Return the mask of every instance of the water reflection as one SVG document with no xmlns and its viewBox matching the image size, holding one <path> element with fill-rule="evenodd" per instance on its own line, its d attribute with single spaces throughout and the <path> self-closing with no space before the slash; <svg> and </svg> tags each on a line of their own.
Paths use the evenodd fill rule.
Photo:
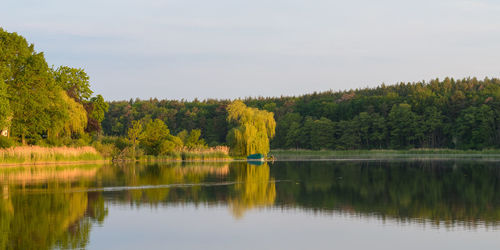
<svg viewBox="0 0 500 250">
<path fill-rule="evenodd" d="M 167 203 L 185 203 L 189 202 L 197 204 L 218 204 L 223 203 L 229 205 L 234 216 L 239 219 L 245 211 L 253 208 L 273 205 L 276 197 L 276 190 L 274 179 L 270 177 L 270 168 L 268 163 L 258 166 L 239 162 L 241 163 L 232 163 L 195 165 L 187 164 L 151 165 L 123 166 L 116 168 L 104 168 L 102 172 L 106 171 L 107 180 L 110 181 L 113 177 L 117 178 L 106 184 L 119 185 L 123 187 L 140 187 L 138 188 L 123 188 L 123 192 L 114 195 L 113 199 L 139 206 L 147 204 L 154 206 Z M 118 187 L 113 190 L 120 190 Z"/>
<path fill-rule="evenodd" d="M 230 202 L 234 216 L 238 218 L 242 217 L 244 212 L 255 207 L 259 207 L 270 206 L 274 204 L 276 197 L 276 189 L 274 179 L 270 177 L 270 169 L 267 163 L 260 165 L 249 164 L 245 167 L 236 168 L 237 171 L 236 176 L 236 183 L 234 189 L 236 195 L 230 200 Z"/>
<path fill-rule="evenodd" d="M 278 187 L 278 200 L 283 204 L 324 212 L 335 211 L 396 219 L 400 221 L 414 220 L 419 221 L 430 221 L 438 224 L 442 223 L 450 225 L 456 223 L 469 225 L 482 224 L 496 224 L 500 219 L 500 169 L 497 162 L 451 161 L 375 161 L 334 163 L 336 162 L 301 162 L 298 167 L 296 163 L 281 163 L 279 167 L 273 168 L 272 175 L 295 180 L 300 184 L 284 183 Z"/>
<path fill-rule="evenodd" d="M 83 166 L 81 167 L 33 167 L 3 168 L 0 173 L 0 178 L 2 185 L 2 198 L 0 202 L 0 249 L 50 249 L 55 246 L 62 248 L 84 248 L 88 243 L 90 230 L 92 223 L 102 223 L 107 212 L 101 195 L 82 192 L 64 192 L 75 188 L 88 186 L 89 180 L 95 176 L 98 168 L 97 166 Z M 30 193 L 31 190 L 44 190 L 45 192 L 34 194 Z"/>
<path fill-rule="evenodd" d="M 429 221 L 437 225 L 455 226 L 460 225 L 474 226 L 479 224 L 496 225 L 500 219 L 500 169 L 497 162 L 479 161 L 445 161 L 433 160 L 425 161 L 403 160 L 399 161 L 331 161 L 277 162 L 270 166 L 266 164 L 258 166 L 241 162 L 200 164 L 202 163 L 142 164 L 103 166 L 17 167 L 0 169 L 0 249 L 42 249 L 63 248 L 85 248 L 89 242 L 89 233 L 95 225 L 102 225 L 109 213 L 108 206 L 139 207 L 143 206 L 164 208 L 170 205 L 189 204 L 209 206 L 225 206 L 235 219 L 244 218 L 247 211 L 262 208 L 297 209 L 301 211 L 312 211 L 321 215 L 338 214 L 395 220 L 399 222 L 422 222 Z"/>
</svg>

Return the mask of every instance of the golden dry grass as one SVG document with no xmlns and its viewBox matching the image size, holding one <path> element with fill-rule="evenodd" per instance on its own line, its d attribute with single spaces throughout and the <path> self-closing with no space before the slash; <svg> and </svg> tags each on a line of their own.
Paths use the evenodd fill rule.
<svg viewBox="0 0 500 250">
<path fill-rule="evenodd" d="M 99 153 L 94 148 L 89 146 L 83 147 L 51 147 L 29 146 L 22 146 L 20 147 L 16 147 L 5 149 L 0 149 L 0 163 L 32 163 L 47 162 L 70 161 L 78 161 L 99 160 L 103 159 Z"/>
<path fill-rule="evenodd" d="M 215 146 L 217 147 L 203 148 L 191 148 L 183 147 L 171 152 L 164 155 L 154 156 L 148 155 L 144 156 L 139 160 L 154 161 L 183 161 L 181 160 L 190 161 L 213 161 L 233 159 L 229 155 L 229 147 L 225 146 Z"/>
<path fill-rule="evenodd" d="M 217 147 L 201 148 L 189 148 L 185 147 L 181 148 L 180 152 L 199 153 L 216 153 L 227 154 L 228 156 L 230 148 L 227 146 L 215 146 Z"/>
<path fill-rule="evenodd" d="M 225 146 L 215 146 L 217 147 L 203 148 L 193 148 L 189 149 L 187 148 L 183 148 L 180 152 L 181 156 L 183 160 L 213 160 L 230 158 L 229 155 L 229 147 Z"/>
</svg>

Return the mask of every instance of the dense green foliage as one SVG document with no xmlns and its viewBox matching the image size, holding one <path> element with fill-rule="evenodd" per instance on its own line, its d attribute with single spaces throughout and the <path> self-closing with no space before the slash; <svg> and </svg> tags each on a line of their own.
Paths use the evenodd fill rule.
<svg viewBox="0 0 500 250">
<path fill-rule="evenodd" d="M 182 147 L 182 141 L 177 137 L 171 135 L 169 130 L 163 121 L 156 119 L 146 122 L 144 129 L 140 136 L 140 144 L 146 151 L 147 155 L 159 155 L 171 152 L 177 147 Z"/>
<path fill-rule="evenodd" d="M 10 123 L 11 112 L 10 107 L 9 100 L 8 98 L 6 85 L 3 80 L 4 79 L 0 78 L 0 130 L 2 130 L 9 127 Z"/>
<path fill-rule="evenodd" d="M 0 28 L 0 130 L 7 130 L 11 138 L 25 144 L 59 145 L 80 144 L 88 144 L 88 133 L 100 132 L 100 123 L 104 118 L 104 114 L 107 110 L 108 105 L 100 95 L 90 98 L 93 93 L 90 89 L 89 78 L 83 70 L 62 66 L 56 69 L 49 68 L 43 53 L 35 51 L 33 44 L 29 44 L 25 38 L 15 33 L 10 33 Z"/>
<path fill-rule="evenodd" d="M 139 144 L 146 152 L 159 154 L 181 145 L 190 148 L 194 137 L 198 137 L 201 141 L 193 143 L 211 146 L 230 144 L 234 146 L 233 153 L 265 152 L 268 139 L 272 148 L 331 149 L 337 150 L 356 149 L 389 149 L 429 148 L 480 149 L 500 147 L 500 80 L 487 78 L 481 81 L 475 78 L 434 80 L 428 82 L 402 83 L 391 86 L 382 85 L 378 87 L 336 92 L 330 91 L 294 97 L 248 98 L 241 103 L 251 110 L 264 110 L 268 112 L 256 112 L 243 122 L 241 115 L 231 115 L 230 100 L 180 101 L 155 99 L 106 102 L 101 95 L 92 97 L 88 76 L 83 70 L 62 66 L 55 69 L 48 66 L 43 53 L 38 52 L 21 35 L 0 30 L 0 130 L 7 130 L 12 141 L 25 144 L 55 145 L 90 144 L 91 136 L 99 134 L 102 129 L 106 135 L 126 138 L 134 121 L 142 121 L 145 128 L 147 121 L 161 120 L 171 135 L 176 134 L 176 138 L 164 136 L 162 145 L 156 145 L 148 139 L 141 143 L 138 136 L 131 140 L 134 149 Z M 242 144 L 235 143 L 237 137 L 256 140 L 252 143 Z M 251 148 L 248 144 L 262 149 Z M 275 119 L 275 124 L 268 123 Z"/>
<path fill-rule="evenodd" d="M 96 148 L 107 156 L 110 156 L 118 160 L 124 160 L 133 158 L 142 160 L 143 156 L 148 156 L 144 159 L 155 159 L 159 160 L 163 159 L 178 160 L 193 156 L 192 154 L 202 157 L 201 153 L 215 153 L 215 151 L 222 151 L 215 148 L 208 148 L 203 139 L 200 139 L 201 131 L 196 129 L 189 131 L 183 130 L 176 135 L 171 134 L 170 130 L 162 120 L 158 119 L 151 119 L 145 118 L 141 120 L 133 121 L 127 132 L 127 137 L 105 137 L 93 144 Z M 108 154 L 108 146 L 114 147 Z M 222 158 L 228 157 L 226 153 Z M 203 158 L 209 155 L 203 154 Z"/>
<path fill-rule="evenodd" d="M 231 102 L 227 101 L 208 100 L 201 102 L 196 100 L 192 102 L 169 100 L 162 100 L 152 99 L 145 101 L 139 99 L 127 101 L 114 101 L 109 103 L 109 110 L 106 114 L 102 124 L 105 135 L 118 136 L 125 136 L 134 121 L 145 119 L 159 119 L 165 122 L 172 134 L 178 134 L 183 130 L 190 131 L 196 129 L 200 129 L 202 133 L 202 138 L 211 146 L 219 145 L 225 142 L 229 127 L 227 120 L 227 114 L 226 107 Z"/>
<path fill-rule="evenodd" d="M 271 142 L 271 148 L 334 149 L 374 149 L 389 148 L 396 149 L 419 148 L 445 148 L 468 149 L 500 148 L 500 80 L 468 78 L 459 80 L 447 78 L 443 80 L 434 79 L 429 82 L 403 83 L 390 86 L 382 85 L 378 87 L 336 92 L 330 91 L 294 97 L 250 98 L 243 100 L 247 106 L 272 111 L 276 120 L 276 135 Z M 185 101 L 176 101 L 151 99 L 147 100 L 116 101 L 110 103 L 110 109 L 103 122 L 104 132 L 110 135 L 124 135 L 131 122 L 146 117 L 163 120 L 173 132 L 179 132 L 183 129 L 201 129 L 203 138 L 210 145 L 214 145 L 224 143 L 229 130 L 234 126 L 226 120 L 228 116 L 227 106 L 231 102 L 227 100 Z"/>
<path fill-rule="evenodd" d="M 272 113 L 267 111 L 247 107 L 241 100 L 236 100 L 227 107 L 228 113 L 228 121 L 236 123 L 236 126 L 230 130 L 227 136 L 227 140 L 231 149 L 231 154 L 238 156 L 246 156 L 257 153 L 266 155 L 270 149 L 270 139 L 274 137 L 276 124 Z"/>
</svg>

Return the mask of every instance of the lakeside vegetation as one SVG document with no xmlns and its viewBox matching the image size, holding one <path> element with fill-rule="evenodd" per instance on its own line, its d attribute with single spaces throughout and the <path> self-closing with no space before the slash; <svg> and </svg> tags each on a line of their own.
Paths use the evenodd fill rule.
<svg viewBox="0 0 500 250">
<path fill-rule="evenodd" d="M 0 164 L 29 163 L 59 162 L 70 161 L 92 161 L 105 160 L 93 147 L 85 146 L 87 147 L 51 147 L 29 146 L 19 146 L 21 147 L 16 147 L 4 149 L 0 149 Z"/>
<path fill-rule="evenodd" d="M 224 134 L 228 137 L 228 144 L 224 142 L 209 146 L 202 137 L 202 129 L 192 128 L 178 130 L 173 133 L 161 118 L 149 116 L 143 116 L 130 122 L 125 129 L 125 133 L 118 136 L 103 132 L 101 125 L 109 106 L 101 95 L 92 97 L 93 92 L 90 88 L 89 77 L 83 69 L 61 66 L 56 68 L 48 66 L 43 53 L 35 50 L 33 44 L 29 44 L 25 38 L 15 33 L 10 33 L 0 28 L 0 148 L 4 148 L 0 155 L 0 163 L 19 163 L 82 160 L 109 158 L 116 160 L 204 160 L 229 159 L 230 155 L 240 157 L 250 153 L 261 153 L 266 154 L 269 150 L 269 141 L 274 134 L 275 123 L 272 113 L 247 107 L 240 101 L 235 101 L 229 115 L 223 118 L 234 126 Z"/>
<path fill-rule="evenodd" d="M 342 91 L 328 91 L 293 97 L 248 98 L 243 100 L 246 106 L 272 112 L 276 121 L 276 134 L 270 141 L 271 149 L 348 150 L 385 149 L 405 150 L 415 148 L 477 150 L 500 148 L 500 79 L 488 78 L 481 80 L 474 78 L 457 79 L 446 78 L 410 83 L 402 83 L 390 86 L 383 84 L 377 87 Z M 124 136 L 133 121 L 149 117 L 162 120 L 174 132 L 197 128 L 203 131 L 202 138 L 210 145 L 225 144 L 227 132 L 235 126 L 227 121 L 227 108 L 232 100 L 218 100 L 214 99 L 186 101 L 149 99 L 149 100 L 132 99 L 128 101 L 112 101 L 103 121 L 103 130 L 106 135 Z"/>
<path fill-rule="evenodd" d="M 88 145 L 94 135 L 101 131 L 101 122 L 109 106 L 101 95 L 92 96 L 93 92 L 90 88 L 89 78 L 83 69 L 73 68 L 67 66 L 49 67 L 42 52 L 37 52 L 33 44 L 29 44 L 25 38 L 15 33 L 9 33 L 0 28 L 0 131 L 9 138 L 2 138 L 2 148 L 10 144 L 59 146 L 68 145 L 81 146 Z"/>
<path fill-rule="evenodd" d="M 144 155 L 139 157 L 135 156 L 135 160 L 141 162 L 181 161 L 219 161 L 230 160 L 235 159 L 229 155 L 229 147 L 221 146 L 216 147 L 189 149 L 186 148 L 173 151 L 166 154 L 160 155 Z M 134 156 L 126 156 L 122 157 L 118 156 L 117 159 L 118 161 L 122 160 L 127 161 L 134 158 Z"/>
<path fill-rule="evenodd" d="M 0 148 L 6 148 L 33 145 L 47 147 L 94 147 L 102 158 L 111 158 L 117 160 L 209 160 L 242 157 L 255 153 L 267 154 L 271 149 L 288 149 L 321 150 L 313 155 L 395 154 L 495 154 L 495 150 L 500 149 L 500 78 L 479 80 L 475 78 L 434 80 L 368 88 L 335 92 L 331 91 L 289 97 L 249 98 L 242 100 L 156 100 L 107 101 L 100 95 L 93 96 L 89 77 L 84 70 L 67 66 L 49 67 L 42 52 L 38 52 L 22 36 L 0 29 L 1 54 L 0 59 L 0 132 L 8 136 L 0 136 Z M 13 156 L 0 162 L 27 162 L 41 159 L 60 160 L 81 159 L 53 155 L 48 151 L 47 156 Z M 298 155 L 303 151 L 289 151 Z M 81 158 L 94 158 L 90 155 Z"/>
</svg>

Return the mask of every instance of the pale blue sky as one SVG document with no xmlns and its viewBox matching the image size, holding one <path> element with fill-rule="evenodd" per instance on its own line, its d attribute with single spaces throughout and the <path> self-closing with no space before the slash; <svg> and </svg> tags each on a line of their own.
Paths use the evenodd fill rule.
<svg viewBox="0 0 500 250">
<path fill-rule="evenodd" d="M 332 89 L 339 90 L 408 81 L 428 80 L 437 77 L 451 76 L 457 78 L 470 76 L 485 77 L 500 77 L 500 1 L 473 0 L 421 0 L 417 1 L 393 0 L 355 0 L 345 1 L 323 0 L 169 0 L 165 1 L 87 0 L 83 1 L 61 0 L 3 0 L 0 9 L 0 26 L 10 32 L 17 32 L 35 44 L 37 51 L 44 51 L 49 64 L 84 68 L 91 78 L 92 88 L 107 99 L 116 100 L 153 97 L 174 99 L 213 98 L 232 98 L 250 96 L 273 96 L 301 94 Z"/>
</svg>

